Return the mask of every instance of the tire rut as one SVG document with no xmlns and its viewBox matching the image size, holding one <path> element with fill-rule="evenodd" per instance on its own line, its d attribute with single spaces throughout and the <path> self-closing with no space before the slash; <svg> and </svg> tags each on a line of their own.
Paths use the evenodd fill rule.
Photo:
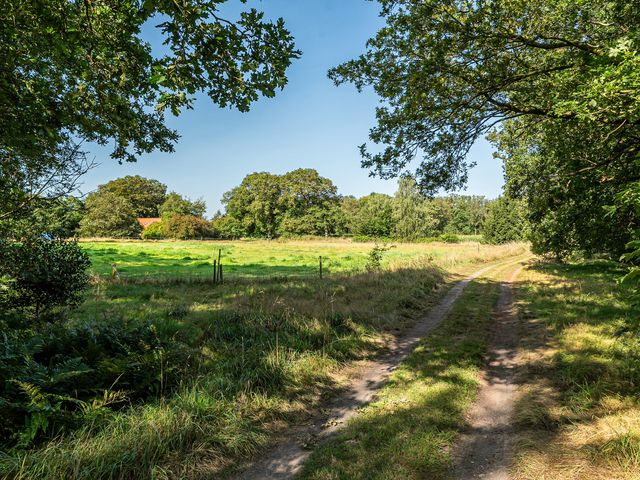
<svg viewBox="0 0 640 480">
<path fill-rule="evenodd" d="M 239 480 L 276 480 L 291 479 L 302 470 L 304 463 L 311 454 L 314 447 L 324 442 L 352 417 L 357 414 L 359 408 L 375 399 L 375 393 L 404 358 L 412 351 L 419 341 L 439 325 L 449 312 L 455 302 L 469 283 L 490 270 L 506 264 L 502 263 L 484 267 L 455 284 L 437 304 L 412 328 L 404 335 L 397 339 L 390 348 L 390 352 L 378 358 L 356 379 L 350 385 L 347 390 L 329 402 L 321 410 L 321 414 L 314 415 L 307 423 L 291 427 L 287 432 L 285 440 L 263 456 L 235 478 Z"/>
<path fill-rule="evenodd" d="M 508 469 L 512 454 L 513 430 L 512 417 L 516 387 L 516 358 L 519 340 L 517 318 L 513 310 L 513 293 L 512 284 L 523 267 L 521 266 L 512 272 L 507 281 L 502 282 L 499 300 L 494 315 L 494 331 L 487 355 L 487 363 L 476 402 L 469 413 L 468 428 L 461 436 L 454 455 L 455 478 L 459 480 L 481 479 L 486 480 L 508 480 Z"/>
</svg>

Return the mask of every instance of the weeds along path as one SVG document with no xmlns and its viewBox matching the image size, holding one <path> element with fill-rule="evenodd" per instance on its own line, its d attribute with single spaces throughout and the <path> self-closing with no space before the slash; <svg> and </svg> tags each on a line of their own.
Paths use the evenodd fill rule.
<svg viewBox="0 0 640 480">
<path fill-rule="evenodd" d="M 477 399 L 469 414 L 469 429 L 460 437 L 455 456 L 455 478 L 462 480 L 480 479 L 487 480 L 507 480 L 512 450 L 513 433 L 512 418 L 516 388 L 515 372 L 517 364 L 516 358 L 519 340 L 517 315 L 513 312 L 513 297 L 512 284 L 523 267 L 521 266 L 510 273 L 508 280 L 502 283 L 500 295 L 494 316 L 495 320 L 493 336 L 487 354 L 487 367 L 484 373 Z"/>
<path fill-rule="evenodd" d="M 454 285 L 440 301 L 412 328 L 404 335 L 397 339 L 389 348 L 389 352 L 370 364 L 364 372 L 350 384 L 347 390 L 332 400 L 305 424 L 292 427 L 287 431 L 287 439 L 265 455 L 236 478 L 240 480 L 255 480 L 260 479 L 273 480 L 290 479 L 300 471 L 315 445 L 322 443 L 338 430 L 344 423 L 357 414 L 358 408 L 374 399 L 376 391 L 404 358 L 412 351 L 419 341 L 441 323 L 465 288 L 470 282 L 497 267 L 502 267 L 517 262 L 512 260 L 487 266 L 468 276 Z"/>
</svg>

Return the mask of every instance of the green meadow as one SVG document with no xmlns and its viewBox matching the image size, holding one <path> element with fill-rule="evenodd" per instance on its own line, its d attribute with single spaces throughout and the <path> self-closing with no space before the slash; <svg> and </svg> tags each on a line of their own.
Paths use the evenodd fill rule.
<svg viewBox="0 0 640 480">
<path fill-rule="evenodd" d="M 319 273 L 319 256 L 323 257 L 323 270 L 326 274 L 364 271 L 369 251 L 375 244 L 368 242 L 356 242 L 338 239 L 321 240 L 279 240 L 195 241 L 83 241 L 81 245 L 91 258 L 93 272 L 101 276 L 111 275 L 113 262 L 117 265 L 118 272 L 124 278 L 150 277 L 155 279 L 168 278 L 206 278 L 212 275 L 213 262 L 220 252 L 225 274 L 235 277 L 254 277 L 314 275 Z M 495 247 L 480 244 L 475 241 L 465 241 L 457 244 L 434 243 L 389 243 L 390 249 L 384 254 L 384 264 L 391 264 L 421 257 L 429 257 L 437 263 L 448 264 L 460 262 L 471 256 L 489 254 Z M 477 240 L 472 235 L 468 239 Z"/>
<path fill-rule="evenodd" d="M 358 369 L 358 365 L 383 350 L 390 339 L 411 325 L 465 273 L 527 254 L 528 246 L 522 243 L 486 247 L 475 242 L 398 244 L 384 253 L 381 268 L 371 271 L 364 269 L 373 244 L 336 240 L 184 242 L 82 242 L 93 263 L 94 278 L 81 306 L 50 334 L 59 338 L 51 346 L 71 353 L 80 347 L 92 351 L 91 372 L 74 377 L 76 388 L 104 385 L 105 392 L 98 391 L 84 403 L 64 429 L 57 430 L 50 440 L 0 458 L 0 478 L 37 479 L 63 478 L 76 479 L 220 478 L 232 473 L 269 447 L 294 422 L 301 421 L 327 397 L 335 394 Z M 224 284 L 212 283 L 211 263 L 219 248 L 226 269 Z M 325 275 L 320 279 L 317 270 L 318 256 L 325 258 Z M 111 262 L 117 264 L 121 279 L 111 279 Z"/>
</svg>

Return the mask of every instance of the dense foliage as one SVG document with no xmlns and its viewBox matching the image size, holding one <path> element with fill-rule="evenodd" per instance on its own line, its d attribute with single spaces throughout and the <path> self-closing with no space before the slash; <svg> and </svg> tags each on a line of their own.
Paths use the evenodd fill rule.
<svg viewBox="0 0 640 480">
<path fill-rule="evenodd" d="M 482 232 L 484 240 L 489 243 L 498 244 L 522 240 L 526 238 L 527 234 L 527 224 L 525 216 L 525 208 L 521 201 L 516 200 L 505 197 L 502 197 L 489 204 L 482 227 Z"/>
<path fill-rule="evenodd" d="M 29 317 L 38 320 L 57 307 L 72 306 L 78 304 L 82 299 L 82 294 L 88 283 L 88 276 L 86 271 L 90 264 L 88 257 L 76 243 L 62 240 L 30 239 L 19 242 L 8 240 L 0 241 L 0 305 L 4 311 L 19 310 Z"/>
<path fill-rule="evenodd" d="M 108 237 L 134 237 L 139 234 L 140 228 L 134 208 L 130 201 L 114 193 L 97 193 L 88 197 L 86 203 L 87 213 L 80 223 L 81 227 L 80 231 L 83 236 Z"/>
<path fill-rule="evenodd" d="M 233 19 L 220 15 L 226 0 L 199 0 L 187 2 L 145 1 L 76 1 L 46 0 L 42 2 L 4 2 L 0 11 L 0 266 L 0 419 L 0 436 L 3 446 L 27 447 L 37 440 L 56 438 L 67 426 L 98 425 L 105 406 L 162 392 L 171 374 L 189 359 L 177 342 L 158 340 L 155 324 L 128 326 L 114 318 L 100 325 L 70 326 L 62 314 L 51 324 L 27 320 L 51 319 L 50 313 L 78 303 L 87 281 L 88 260 L 73 241 L 59 240 L 77 234 L 121 237 L 139 234 L 138 216 L 157 216 L 166 199 L 166 187 L 157 181 L 127 176 L 102 186 L 86 199 L 86 215 L 82 203 L 67 196 L 76 190 L 78 178 L 93 166 L 81 149 L 84 142 L 113 145 L 111 156 L 120 162 L 135 161 L 139 155 L 156 150 L 171 152 L 179 134 L 165 125 L 165 111 L 175 115 L 192 106 L 196 94 L 206 93 L 216 105 L 245 111 L 262 95 L 271 97 L 287 83 L 286 70 L 299 54 L 282 19 L 267 21 L 256 9 L 246 9 Z M 174 202 L 167 207 L 168 221 L 178 232 L 197 231 L 203 220 L 193 215 L 205 209 L 196 201 L 189 212 L 179 211 Z M 154 49 L 144 36 L 150 27 L 163 46 Z"/>
<path fill-rule="evenodd" d="M 414 178 L 407 175 L 401 178 L 395 196 L 373 193 L 357 199 L 351 196 L 340 197 L 331 181 L 318 175 L 314 169 L 300 169 L 280 176 L 262 172 L 248 175 L 239 186 L 226 193 L 222 201 L 227 206 L 225 215 L 220 215 L 211 222 L 213 235 L 224 238 L 255 237 L 272 238 L 282 235 L 314 235 L 333 236 L 350 235 L 369 238 L 392 238 L 404 240 L 413 240 L 437 237 L 443 233 L 469 235 L 479 233 L 489 201 L 483 197 L 455 195 L 447 197 L 428 198 L 421 193 Z"/>
<path fill-rule="evenodd" d="M 481 2 L 425 0 L 381 0 L 382 16 L 387 20 L 361 57 L 332 69 L 329 76 L 337 83 L 350 82 L 360 89 L 371 85 L 382 100 L 370 139 L 387 147 L 375 154 L 362 145 L 363 165 L 386 178 L 405 170 L 417 154 L 423 156 L 415 175 L 422 191 L 433 192 L 442 187 L 450 189 L 464 185 L 470 165 L 466 156 L 473 142 L 490 133 L 506 165 L 508 195 L 526 200 L 534 250 L 564 256 L 574 251 L 619 253 L 637 225 L 637 215 L 619 208 L 613 217 L 605 217 L 605 208 L 629 182 L 639 181 L 640 97 L 640 4 L 623 0 L 609 2 L 532 0 L 528 1 L 497 0 Z"/>
<path fill-rule="evenodd" d="M 192 201 L 175 192 L 170 192 L 165 198 L 158 208 L 158 215 L 164 219 L 170 218 L 173 215 L 188 215 L 203 218 L 206 211 L 206 205 L 203 199 Z"/>
<path fill-rule="evenodd" d="M 90 424 L 96 427 L 111 414 L 110 408 L 124 407 L 127 402 L 165 393 L 168 387 L 185 375 L 186 369 L 193 361 L 192 349 L 166 335 L 162 336 L 152 323 L 131 322 L 115 317 L 106 322 L 85 322 L 75 325 L 50 324 L 32 328 L 7 328 L 0 318 L 0 326 L 5 331 L 0 338 L 0 415 L 3 421 L 0 427 L 0 442 L 6 446 L 28 447 L 40 441 L 55 437 L 68 430 Z"/>
</svg>

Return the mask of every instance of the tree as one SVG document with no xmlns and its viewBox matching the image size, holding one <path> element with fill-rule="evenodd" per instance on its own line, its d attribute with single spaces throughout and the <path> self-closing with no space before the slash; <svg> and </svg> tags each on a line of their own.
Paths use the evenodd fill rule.
<svg viewBox="0 0 640 480">
<path fill-rule="evenodd" d="M 519 126 L 508 124 L 499 136 L 493 137 L 500 152 L 499 156 L 505 163 L 506 191 L 509 196 L 522 199 L 526 204 L 526 214 L 531 230 L 530 234 L 533 250 L 537 253 L 551 253 L 559 258 L 565 257 L 576 251 L 588 254 L 607 253 L 616 258 L 624 251 L 625 245 L 631 240 L 633 231 L 640 226 L 636 210 L 625 205 L 608 215 L 605 207 L 617 204 L 617 194 L 631 182 L 640 179 L 640 165 L 636 162 L 618 162 L 610 157 L 617 156 L 615 145 L 618 141 L 611 138 L 607 139 L 608 132 L 576 122 L 565 122 L 557 125 L 549 125 L 535 135 L 522 135 Z"/>
<path fill-rule="evenodd" d="M 208 222 L 202 218 L 191 215 L 174 215 L 163 221 L 164 226 L 163 230 L 166 236 L 177 239 L 190 239 L 208 237 L 211 235 L 211 228 Z"/>
<path fill-rule="evenodd" d="M 451 216 L 445 228 L 445 231 L 456 234 L 467 235 L 477 234 L 481 228 L 487 206 L 487 200 L 483 197 L 477 196 L 453 195 L 449 197 L 451 201 Z"/>
<path fill-rule="evenodd" d="M 203 199 L 192 201 L 175 192 L 171 192 L 166 197 L 164 201 L 157 211 L 162 218 L 168 218 L 174 215 L 189 215 L 202 218 L 206 211 L 206 205 Z"/>
<path fill-rule="evenodd" d="M 412 240 L 426 236 L 432 231 L 435 224 L 435 219 L 428 214 L 426 207 L 427 200 L 420 192 L 414 178 L 410 176 L 403 176 L 400 179 L 393 203 L 394 236 L 401 239 Z"/>
<path fill-rule="evenodd" d="M 86 203 L 87 213 L 81 222 L 81 235 L 85 236 L 108 237 L 131 237 L 139 235 L 140 229 L 136 214 L 129 200 L 113 193 L 101 193 L 99 194 L 90 194 L 87 199 Z"/>
<path fill-rule="evenodd" d="M 222 201 L 226 208 L 226 214 L 242 223 L 244 229 L 249 236 L 261 236 L 269 238 L 275 238 L 281 217 L 281 185 L 279 176 L 266 172 L 248 174 L 239 186 L 224 194 Z"/>
<path fill-rule="evenodd" d="M 244 225 L 238 220 L 228 215 L 215 216 L 211 223 L 211 227 L 213 236 L 225 239 L 236 239 L 241 238 L 247 235 Z"/>
<path fill-rule="evenodd" d="M 503 196 L 489 203 L 486 215 L 483 223 L 482 230 L 483 238 L 487 243 L 496 244 L 500 244 L 524 239 L 526 236 L 526 224 L 524 212 L 524 205 L 519 201 Z"/>
<path fill-rule="evenodd" d="M 393 216 L 393 198 L 385 194 L 373 193 L 359 199 L 356 213 L 352 221 L 353 229 L 353 234 L 377 237 L 391 237 L 395 226 Z"/>
<path fill-rule="evenodd" d="M 341 219 L 338 207 L 339 200 L 336 187 L 330 179 L 320 176 L 315 169 L 298 169 L 280 176 L 280 183 L 281 187 L 280 210 L 283 214 L 278 231 L 283 234 L 308 235 L 327 235 L 336 233 L 341 227 Z"/>
<path fill-rule="evenodd" d="M 635 33 L 640 23 L 638 3 L 619 0 L 604 3 L 596 0 L 550 2 L 546 0 L 481 2 L 428 0 L 380 0 L 386 24 L 368 44 L 368 49 L 362 56 L 332 69 L 329 74 L 336 84 L 352 81 L 359 90 L 371 85 L 382 100 L 377 112 L 377 124 L 370 132 L 371 142 L 387 145 L 380 153 L 371 153 L 364 144 L 361 148 L 364 166 L 385 178 L 398 174 L 419 154 L 424 155 L 415 175 L 424 192 L 432 193 L 441 188 L 454 189 L 465 184 L 469 165 L 466 155 L 473 142 L 508 120 L 517 121 L 521 133 L 532 134 L 548 127 L 570 122 L 583 124 L 600 131 L 616 144 L 617 155 L 607 156 L 604 162 L 628 163 L 637 157 L 640 147 L 640 40 Z"/>
<path fill-rule="evenodd" d="M 314 207 L 323 207 L 330 204 L 337 204 L 338 200 L 337 189 L 330 179 L 320 176 L 316 170 L 312 169 L 297 169 L 281 176 L 281 209 L 291 216 L 295 217 L 303 215 L 310 209 Z"/>
<path fill-rule="evenodd" d="M 96 192 L 91 195 L 97 196 L 107 194 L 113 194 L 128 201 L 133 209 L 135 217 L 159 217 L 159 207 L 166 201 L 166 194 L 167 186 L 157 180 L 149 179 L 137 175 L 135 176 L 127 176 L 110 181 L 105 184 L 99 186 Z"/>
<path fill-rule="evenodd" d="M 230 106 L 245 112 L 260 95 L 271 97 L 286 84 L 286 69 L 300 55 L 282 19 L 266 22 L 262 13 L 252 9 L 242 12 L 236 20 L 224 18 L 219 11 L 226 0 L 196 0 L 188 2 L 169 2 L 158 0 L 123 2 L 108 0 L 98 2 L 46 0 L 42 2 L 8 2 L 0 13 L 0 57 L 3 63 L 0 74 L 0 154 L 3 176 L 12 172 L 27 172 L 25 177 L 46 176 L 49 171 L 63 171 L 72 161 L 67 153 L 85 140 L 103 144 L 113 141 L 112 157 L 120 161 L 134 161 L 138 155 L 155 150 L 171 151 L 179 135 L 165 125 L 165 111 L 178 115 L 183 108 L 191 108 L 197 93 L 204 92 L 220 107 Z M 153 25 L 162 42 L 163 49 L 153 49 L 144 37 L 142 25 Z M 0 183 L 1 193 L 21 196 L 18 188 Z"/>
<path fill-rule="evenodd" d="M 280 234 L 304 235 L 304 234 L 327 235 L 338 232 L 344 223 L 339 208 L 339 199 L 336 188 L 330 180 L 321 176 L 314 169 L 298 169 L 282 175 L 276 175 L 265 172 L 247 175 L 239 186 L 226 193 L 222 199 L 226 207 L 226 214 L 242 224 L 242 229 L 247 235 L 272 238 Z"/>
<path fill-rule="evenodd" d="M 53 199 L 42 198 L 31 200 L 31 211 L 29 215 L 18 215 L 15 220 L 5 220 L 4 225 L 4 230 L 11 233 L 11 237 L 16 239 L 35 238 L 44 235 L 51 238 L 65 239 L 77 236 L 81 221 L 85 213 L 84 203 L 78 198 L 70 196 L 65 196 Z"/>
</svg>

